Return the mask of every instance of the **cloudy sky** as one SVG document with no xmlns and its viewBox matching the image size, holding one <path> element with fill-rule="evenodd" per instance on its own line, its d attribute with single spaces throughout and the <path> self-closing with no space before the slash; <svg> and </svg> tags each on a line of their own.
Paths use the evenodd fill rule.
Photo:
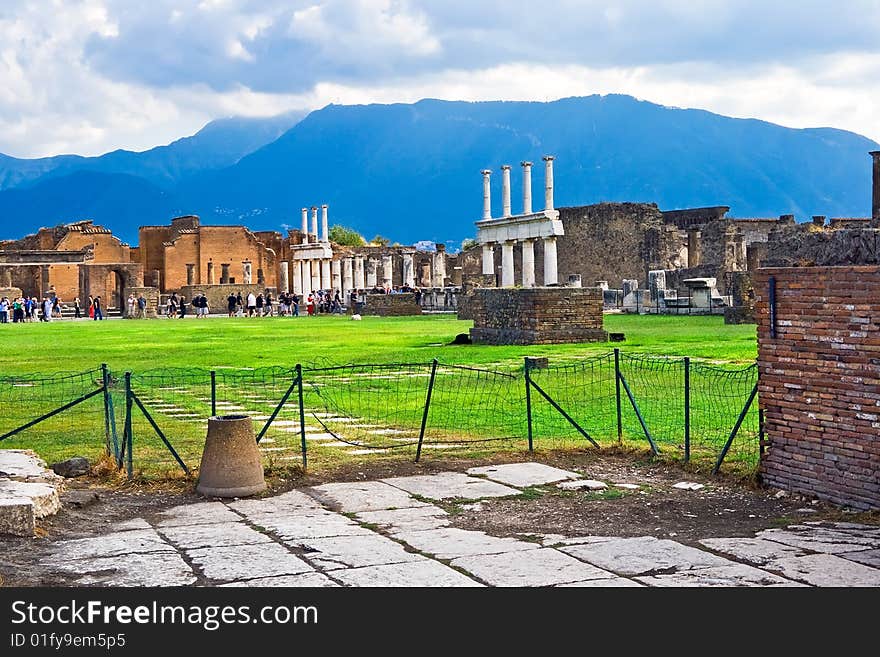
<svg viewBox="0 0 880 657">
<path fill-rule="evenodd" d="M 421 98 L 554 100 L 559 97 L 617 92 L 672 106 L 702 108 L 737 117 L 756 117 L 794 127 L 833 126 L 880 138 L 880 2 L 869 0 L 619 0 L 229 0 L 0 0 L 0 152 L 22 158 L 64 153 L 97 154 L 117 148 L 141 150 L 193 133 L 212 118 L 235 115 L 267 116 L 294 109 L 315 109 L 330 103 L 412 102 Z"/>
</svg>

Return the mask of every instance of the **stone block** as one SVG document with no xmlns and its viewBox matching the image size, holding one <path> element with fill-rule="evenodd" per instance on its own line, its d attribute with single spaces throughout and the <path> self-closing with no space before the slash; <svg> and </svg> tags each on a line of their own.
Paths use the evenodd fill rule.
<svg viewBox="0 0 880 657">
<path fill-rule="evenodd" d="M 552 483 L 569 479 L 575 479 L 581 476 L 576 473 L 549 466 L 544 464 L 527 462 L 509 464 L 485 466 L 471 468 L 466 471 L 468 475 L 480 475 L 503 484 L 519 487 L 533 486 Z"/>
<path fill-rule="evenodd" d="M 33 502 L 28 498 L 5 497 L 0 499 L 0 535 L 8 535 L 29 537 L 33 536 L 35 527 L 34 508 Z"/>
</svg>

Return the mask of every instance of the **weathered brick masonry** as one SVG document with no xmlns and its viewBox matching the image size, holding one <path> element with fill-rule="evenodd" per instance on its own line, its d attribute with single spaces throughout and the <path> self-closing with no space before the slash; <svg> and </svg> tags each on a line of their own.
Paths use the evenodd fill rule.
<svg viewBox="0 0 880 657">
<path fill-rule="evenodd" d="M 422 311 L 421 306 L 415 302 L 415 293 L 401 293 L 397 294 L 368 294 L 366 298 L 366 304 L 361 310 L 361 314 L 367 315 L 384 316 L 400 316 L 421 315 Z"/>
<path fill-rule="evenodd" d="M 880 266 L 761 268 L 755 277 L 760 377 L 759 399 L 765 414 L 765 433 L 770 445 L 762 458 L 761 469 L 765 483 L 861 509 L 880 508 Z M 776 338 L 770 336 L 769 277 L 776 281 Z"/>
<path fill-rule="evenodd" d="M 603 297 L 601 288 L 487 288 L 474 290 L 469 302 L 469 311 L 474 319 L 474 327 L 469 331 L 474 342 L 486 344 L 532 344 L 607 341 L 608 335 L 603 329 Z"/>
</svg>

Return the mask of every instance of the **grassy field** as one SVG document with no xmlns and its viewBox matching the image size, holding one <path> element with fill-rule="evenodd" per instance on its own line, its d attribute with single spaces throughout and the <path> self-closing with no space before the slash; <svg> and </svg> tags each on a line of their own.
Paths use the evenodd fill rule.
<svg viewBox="0 0 880 657">
<path fill-rule="evenodd" d="M 358 323 L 339 316 L 284 318 L 211 318 L 207 320 L 87 321 L 8 325 L 0 329 L 4 355 L 0 359 L 0 375 L 84 370 L 107 363 L 113 371 L 138 370 L 159 367 L 258 367 L 312 362 L 351 363 L 427 362 L 436 357 L 444 363 L 477 365 L 521 363 L 523 356 L 546 356 L 571 359 L 608 352 L 614 345 L 629 353 L 685 356 L 723 362 L 750 363 L 757 357 L 754 325 L 725 325 L 720 317 L 606 315 L 605 330 L 626 333 L 625 343 L 511 346 L 448 345 L 457 334 L 467 332 L 473 323 L 447 315 L 416 317 L 384 318 L 366 317 Z"/>
<path fill-rule="evenodd" d="M 258 432 L 290 385 L 292 366 L 361 365 L 306 374 L 304 397 L 312 467 L 361 459 L 412 457 L 421 424 L 432 358 L 440 360 L 426 430 L 426 459 L 441 449 L 456 449 L 456 454 L 485 455 L 509 449 L 523 451 L 527 435 L 523 356 L 550 356 L 551 368 L 534 372 L 534 380 L 556 400 L 602 445 L 618 444 L 613 346 L 621 346 L 621 365 L 654 438 L 666 455 L 682 457 L 683 355 L 692 357 L 692 451 L 696 460 L 712 464 L 754 383 L 755 326 L 726 326 L 720 317 L 606 316 L 606 330 L 626 333 L 626 343 L 501 347 L 447 344 L 472 324 L 444 315 L 409 318 L 370 318 L 354 323 L 344 317 L 73 322 L 2 327 L 5 357 L 0 378 L 91 370 L 106 362 L 116 378 L 113 395 L 118 434 L 122 433 L 125 402 L 120 378 L 125 370 L 133 371 L 133 386 L 191 470 L 198 466 L 211 404 L 209 370 L 217 370 L 217 413 L 248 412 Z M 100 456 L 105 438 L 103 403 L 101 395 L 2 443 L 3 447 L 34 448 L 50 462 L 74 455 Z M 9 381 L 0 386 L 0 435 L 96 387 L 98 372 L 43 382 Z M 299 410 L 295 394 L 282 409 L 261 445 L 268 466 L 290 467 L 300 464 Z M 147 477 L 180 476 L 176 463 L 142 415 L 133 412 L 135 471 Z M 538 449 L 586 446 L 586 439 L 533 390 L 532 413 L 535 444 Z M 729 461 L 754 464 L 758 416 L 753 408 Z M 621 418 L 624 444 L 645 448 L 647 441 L 632 405 L 624 398 Z M 497 374 L 469 368 L 500 370 Z"/>
</svg>

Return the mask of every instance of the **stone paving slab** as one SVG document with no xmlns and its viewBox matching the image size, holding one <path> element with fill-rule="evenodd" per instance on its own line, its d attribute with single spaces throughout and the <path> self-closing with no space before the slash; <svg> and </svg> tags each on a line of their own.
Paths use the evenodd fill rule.
<svg viewBox="0 0 880 657">
<path fill-rule="evenodd" d="M 447 512 L 440 508 L 432 505 L 426 505 L 418 507 L 403 508 L 357 513 L 356 517 L 359 522 L 374 524 L 383 529 L 394 532 L 405 531 L 416 531 L 440 528 L 448 525 L 450 521 Z"/>
<path fill-rule="evenodd" d="M 494 481 L 517 487 L 523 487 L 547 484 L 572 479 L 577 479 L 581 476 L 576 473 L 564 470 L 539 463 L 526 462 L 509 464 L 484 466 L 471 468 L 465 472 L 469 475 L 483 476 Z"/>
<path fill-rule="evenodd" d="M 712 550 L 737 560 L 746 562 L 756 566 L 764 566 L 776 559 L 801 556 L 806 554 L 802 549 L 762 539 L 746 538 L 712 538 L 699 541 L 701 544 Z"/>
<path fill-rule="evenodd" d="M 223 587 L 310 587 L 338 587 L 339 585 L 325 575 L 313 571 L 297 575 L 258 578 L 228 583 L 219 585 Z"/>
<path fill-rule="evenodd" d="M 26 498 L 11 497 L 0 500 L 0 536 L 7 535 L 30 537 L 34 535 L 35 526 L 34 509 L 33 501 Z"/>
<path fill-rule="evenodd" d="M 421 555 L 405 551 L 401 545 L 379 534 L 371 533 L 365 535 L 285 541 L 289 544 L 306 550 L 304 557 L 311 563 L 324 570 L 331 571 L 341 568 L 350 568 L 425 560 Z"/>
<path fill-rule="evenodd" d="M 807 527 L 798 530 L 796 526 L 785 529 L 774 529 L 764 530 L 756 534 L 757 537 L 800 548 L 828 554 L 836 554 L 864 549 L 880 548 L 880 537 L 870 537 L 858 536 L 850 532 L 818 527 Z"/>
<path fill-rule="evenodd" d="M 285 516 L 281 514 L 267 514 L 262 517 L 254 516 L 254 523 L 273 532 L 286 541 L 291 541 L 342 536 L 360 536 L 372 534 L 369 530 L 362 527 L 341 515 L 335 514 L 299 516 Z"/>
<path fill-rule="evenodd" d="M 646 536 L 633 538 L 616 538 L 601 542 L 561 547 L 561 551 L 622 576 L 632 576 L 649 574 L 655 571 L 673 568 L 684 570 L 695 568 L 731 565 L 731 561 L 701 550 L 680 544 L 674 541 Z"/>
<path fill-rule="evenodd" d="M 552 548 L 541 548 L 535 550 L 463 557 L 453 560 L 450 565 L 464 570 L 489 585 L 505 587 L 540 587 L 593 579 L 608 579 L 614 577 L 612 573 L 583 562 Z"/>
<path fill-rule="evenodd" d="M 813 554 L 801 557 L 792 557 L 775 560 L 767 567 L 781 573 L 783 576 L 817 586 L 844 587 L 880 587 L 880 570 L 831 554 Z"/>
<path fill-rule="evenodd" d="M 371 587 L 481 587 L 481 584 L 451 568 L 435 561 L 425 559 L 418 561 L 333 571 L 333 576 L 348 586 Z"/>
<path fill-rule="evenodd" d="M 9 479 L 0 479 L 0 499 L 29 499 L 33 506 L 33 512 L 34 518 L 39 519 L 56 513 L 61 507 L 60 495 L 61 485 L 33 480 L 29 481 L 21 481 Z"/>
<path fill-rule="evenodd" d="M 157 553 L 173 553 L 174 549 L 153 528 L 125 531 L 104 535 L 84 538 L 59 541 L 52 545 L 52 557 L 43 562 L 74 561 L 100 558 L 121 557 L 132 554 Z"/>
<path fill-rule="evenodd" d="M 322 508 L 318 501 L 301 491 L 295 490 L 278 495 L 265 498 L 255 498 L 240 500 L 228 503 L 228 506 L 236 511 L 245 515 L 256 512 L 263 514 L 268 513 L 291 513 L 304 511 L 310 509 L 314 510 Z"/>
<path fill-rule="evenodd" d="M 142 518 L 134 518 L 116 523 L 112 527 L 113 531 L 117 532 L 142 529 L 152 529 L 152 526 L 147 521 Z"/>
<path fill-rule="evenodd" d="M 674 573 L 651 576 L 637 577 L 637 580 L 653 587 L 800 587 L 804 585 L 747 565 L 733 563 L 729 565 L 678 571 Z"/>
<path fill-rule="evenodd" d="M 200 568 L 206 578 L 228 581 L 301 574 L 314 571 L 314 568 L 281 545 L 272 542 L 265 543 L 224 547 L 213 547 L 188 550 L 187 555 L 194 565 Z"/>
<path fill-rule="evenodd" d="M 524 550 L 534 550 L 540 548 L 539 544 L 508 538 L 501 538 L 490 536 L 482 532 L 447 527 L 434 530 L 412 531 L 393 533 L 393 537 L 404 542 L 423 553 L 430 554 L 442 559 L 453 559 L 466 556 L 503 553 Z"/>
<path fill-rule="evenodd" d="M 876 568 L 880 569 L 880 550 L 867 550 L 865 551 L 843 553 L 839 554 L 840 557 Z"/>
<path fill-rule="evenodd" d="M 242 522 L 226 522 L 214 524 L 200 524 L 188 526 L 178 526 L 160 527 L 161 531 L 169 541 L 186 550 L 201 548 L 217 547 L 261 543 L 267 543 L 272 540 L 266 535 L 249 527 Z"/>
<path fill-rule="evenodd" d="M 455 499 L 479 499 L 491 497 L 503 497 L 521 494 L 519 490 L 494 482 L 468 476 L 462 473 L 454 472 L 444 472 L 432 475 L 423 475 L 389 478 L 382 481 L 393 486 L 428 499 L 438 500 Z"/>
<path fill-rule="evenodd" d="M 557 484 L 557 487 L 564 490 L 581 490 L 585 489 L 591 491 L 595 491 L 607 489 L 608 485 L 604 482 L 597 480 L 587 480 L 579 480 L 567 481 Z"/>
<path fill-rule="evenodd" d="M 186 526 L 197 524 L 214 524 L 224 522 L 232 522 L 241 520 L 241 518 L 222 502 L 205 502 L 175 507 L 157 515 L 155 525 L 159 527 Z"/>
<path fill-rule="evenodd" d="M 195 583 L 196 577 L 192 570 L 176 552 L 154 552 L 152 553 L 135 553 L 121 556 L 97 558 L 85 561 L 63 561 L 55 560 L 51 563 L 56 572 L 61 572 L 78 577 L 76 584 L 89 585 L 134 587 L 161 587 L 186 586 Z"/>
<path fill-rule="evenodd" d="M 63 479 L 47 468 L 46 462 L 31 450 L 7 449 L 0 449 L 0 477 L 15 479 L 22 481 L 35 480 L 41 480 L 46 481 Z"/>
<path fill-rule="evenodd" d="M 319 499 L 332 506 L 338 507 L 342 512 L 352 513 L 381 510 L 394 508 L 423 507 L 429 505 L 415 499 L 409 494 L 400 489 L 380 481 L 367 481 L 365 482 L 334 483 L 317 486 L 311 489 Z"/>
</svg>

